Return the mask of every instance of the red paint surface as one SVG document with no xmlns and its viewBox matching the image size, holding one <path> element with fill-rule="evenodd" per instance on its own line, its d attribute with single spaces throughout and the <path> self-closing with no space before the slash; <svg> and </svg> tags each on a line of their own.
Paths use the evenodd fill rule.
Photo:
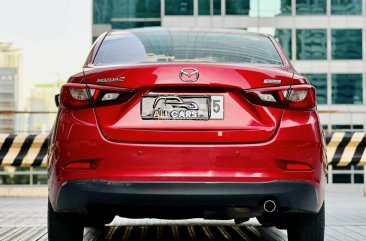
<svg viewBox="0 0 366 241">
<path fill-rule="evenodd" d="M 95 81 L 100 78 L 115 78 L 123 76 L 125 80 L 121 82 L 103 83 L 103 85 L 133 89 L 135 94 L 125 103 L 78 109 L 60 108 L 49 151 L 49 170 L 50 200 L 54 204 L 60 187 L 65 181 L 81 179 L 99 179 L 115 181 L 218 182 L 265 182 L 279 180 L 305 181 L 313 184 L 317 189 L 319 205 L 323 202 L 325 182 L 325 163 L 324 144 L 316 110 L 297 110 L 252 104 L 242 93 L 246 90 L 279 86 L 276 84 L 263 84 L 264 79 L 281 79 L 281 86 L 307 85 L 308 81 L 304 77 L 293 72 L 292 66 L 285 60 L 285 66 L 275 67 L 236 66 L 212 64 L 174 64 L 144 65 L 125 67 L 91 67 L 87 61 L 84 77 L 81 73 L 70 78 L 69 82 L 101 85 Z M 193 121 L 189 120 L 142 120 L 140 114 L 141 95 L 149 93 L 160 94 L 223 95 L 225 108 L 224 120 Z M 198 82 L 184 83 L 179 78 L 179 70 L 189 67 L 195 68 L 201 73 Z M 289 171 L 282 167 L 284 162 L 305 164 L 311 167 L 311 171 L 293 170 Z M 88 162 L 92 163 L 93 169 L 72 170 L 65 168 L 69 163 Z M 93 58 L 94 48 L 88 59 Z M 279 53 L 284 56 L 280 48 Z"/>
</svg>

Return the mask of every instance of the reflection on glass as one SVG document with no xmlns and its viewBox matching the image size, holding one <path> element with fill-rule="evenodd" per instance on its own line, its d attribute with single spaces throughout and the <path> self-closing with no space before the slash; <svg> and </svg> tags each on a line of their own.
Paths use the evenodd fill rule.
<svg viewBox="0 0 366 241">
<path fill-rule="evenodd" d="M 299 15 L 325 15 L 326 13 L 326 0 L 296 0 L 296 14 Z"/>
<path fill-rule="evenodd" d="M 123 2 L 120 0 L 93 0 L 93 22 L 97 24 L 110 23 L 112 18 L 160 18 L 160 1 L 152 0 L 124 0 Z"/>
<path fill-rule="evenodd" d="M 270 0 L 272 1 L 264 0 L 226 0 L 226 15 L 236 15 L 259 16 L 265 16 L 269 17 L 272 16 L 287 15 L 291 15 L 291 0 Z"/>
<path fill-rule="evenodd" d="M 220 15 L 221 13 L 221 0 L 198 0 L 198 14 L 201 15 Z M 212 7 L 211 5 L 212 3 Z M 212 10 L 212 14 L 211 12 Z"/>
<path fill-rule="evenodd" d="M 254 4 L 258 6 L 258 16 L 268 17 L 284 15 L 291 15 L 291 0 L 270 0 L 272 1 L 265 0 L 256 0 L 250 2 L 257 2 L 259 1 L 259 4 Z"/>
<path fill-rule="evenodd" d="M 165 15 L 193 15 L 193 0 L 165 0 Z"/>
<path fill-rule="evenodd" d="M 332 74 L 332 104 L 363 104 L 362 95 L 363 91 L 362 88 L 362 74 Z"/>
<path fill-rule="evenodd" d="M 362 1 L 360 0 L 331 0 L 331 14 L 334 15 L 361 15 L 362 13 Z"/>
<path fill-rule="evenodd" d="M 229 15 L 249 15 L 250 7 L 250 0 L 226 0 L 226 14 Z"/>
<path fill-rule="evenodd" d="M 123 34 L 113 33 L 107 36 L 98 51 L 93 63 L 97 65 L 120 64 L 155 63 L 178 62 L 221 63 L 236 63 L 275 65 L 283 65 L 282 61 L 272 42 L 266 37 L 253 34 L 242 34 L 241 30 L 234 31 L 234 30 L 227 31 L 221 30 L 217 32 L 205 32 L 195 31 L 191 32 L 181 31 L 168 31 L 164 29 L 154 28 L 149 29 L 135 29 Z M 133 46 L 128 48 L 125 46 Z"/>
<path fill-rule="evenodd" d="M 332 29 L 332 59 L 362 59 L 362 29 Z"/>
<path fill-rule="evenodd" d="M 298 29 L 296 32 L 297 48 L 297 52 L 296 56 L 298 60 L 303 60 L 326 59 L 327 46 L 326 33 L 326 29 Z"/>
<path fill-rule="evenodd" d="M 317 103 L 320 104 L 327 104 L 327 74 L 323 73 L 325 74 L 320 73 L 322 74 L 305 74 L 305 75 L 310 82 L 310 84 L 314 86 L 316 89 Z"/>
<path fill-rule="evenodd" d="M 281 46 L 284 52 L 289 59 L 292 59 L 292 30 L 290 29 L 280 29 L 269 27 L 262 27 L 258 29 L 256 28 L 248 28 L 247 31 L 263 33 L 268 34 L 274 37 L 276 40 Z"/>
<path fill-rule="evenodd" d="M 111 7 L 110 0 L 93 0 L 93 23 L 98 24 L 103 24 L 110 23 L 111 13 Z"/>
<path fill-rule="evenodd" d="M 291 58 L 292 60 L 292 33 L 291 29 L 276 29 L 275 32 L 274 36 L 280 44 L 281 45 L 283 50 L 290 60 Z"/>
<path fill-rule="evenodd" d="M 112 5 L 112 18 L 160 18 L 160 1 L 152 0 L 123 0 L 125 1 L 117 0 L 114 0 L 110 1 Z"/>
<path fill-rule="evenodd" d="M 112 22 L 112 29 L 126 29 L 131 28 L 146 27 L 157 26 L 161 26 L 161 22 L 159 21 L 151 21 L 147 22 L 135 21 L 122 21 L 120 22 Z"/>
</svg>

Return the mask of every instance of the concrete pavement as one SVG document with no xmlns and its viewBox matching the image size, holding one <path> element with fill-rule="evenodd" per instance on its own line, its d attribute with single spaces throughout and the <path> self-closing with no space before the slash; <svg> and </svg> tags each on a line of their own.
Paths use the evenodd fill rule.
<svg viewBox="0 0 366 241">
<path fill-rule="evenodd" d="M 84 240 L 128 240 L 132 241 L 139 240 L 153 241 L 160 240 L 174 241 L 175 240 L 192 240 L 196 241 L 207 240 L 239 240 L 256 241 L 260 240 L 265 241 L 287 241 L 287 236 L 286 231 L 273 228 L 266 228 L 262 227 L 253 219 L 243 225 L 235 226 L 232 221 L 205 221 L 201 219 L 196 219 L 176 221 L 149 219 L 135 220 L 125 219 L 117 217 L 109 226 L 102 229 L 85 229 Z M 361 186 L 336 186 L 329 187 L 326 196 L 326 241 L 361 241 L 366 240 L 366 199 L 362 194 Z M 47 224 L 46 215 L 47 199 L 44 197 L 32 198 L 18 197 L 0 197 L 0 240 L 24 240 L 28 241 L 33 240 L 47 240 Z"/>
</svg>

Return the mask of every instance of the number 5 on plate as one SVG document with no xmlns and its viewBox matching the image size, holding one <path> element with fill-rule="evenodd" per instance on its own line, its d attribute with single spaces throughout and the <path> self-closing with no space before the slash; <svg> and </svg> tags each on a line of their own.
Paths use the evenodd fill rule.
<svg viewBox="0 0 366 241">
<path fill-rule="evenodd" d="M 224 117 L 224 96 L 211 96 L 211 100 L 210 115 L 210 119 L 223 119 Z"/>
</svg>

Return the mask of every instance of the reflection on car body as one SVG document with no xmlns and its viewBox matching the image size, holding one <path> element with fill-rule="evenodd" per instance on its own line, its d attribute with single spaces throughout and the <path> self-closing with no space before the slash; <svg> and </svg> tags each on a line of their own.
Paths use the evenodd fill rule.
<svg viewBox="0 0 366 241">
<path fill-rule="evenodd" d="M 228 29 L 203 29 L 159 28 L 132 29 L 106 33 L 97 39 L 82 70 L 71 77 L 61 89 L 57 119 L 50 142 L 48 159 L 49 169 L 48 235 L 50 241 L 82 240 L 84 226 L 99 226 L 110 222 L 115 215 L 130 218 L 157 218 L 178 219 L 187 218 L 234 219 L 236 223 L 241 223 L 255 216 L 262 225 L 288 229 L 288 241 L 324 241 L 324 197 L 326 165 L 325 146 L 316 107 L 315 89 L 303 75 L 297 73 L 274 38 L 268 35 Z"/>
</svg>

